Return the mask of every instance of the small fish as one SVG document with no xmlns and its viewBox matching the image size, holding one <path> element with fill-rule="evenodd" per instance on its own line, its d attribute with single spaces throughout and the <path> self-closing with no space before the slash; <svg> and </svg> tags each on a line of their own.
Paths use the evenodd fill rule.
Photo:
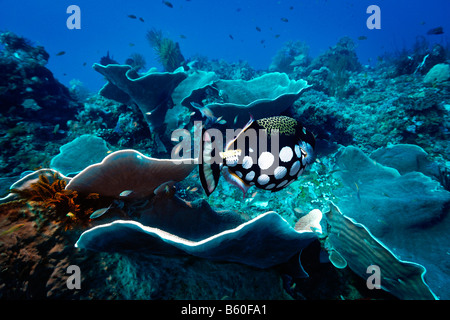
<svg viewBox="0 0 450 320">
<path fill-rule="evenodd" d="M 289 9 L 292 10 L 295 8 L 292 6 L 291 5 Z"/>
<path fill-rule="evenodd" d="M 182 39 L 186 39 L 187 38 L 184 34 L 180 34 L 179 38 L 180 37 Z"/>
<path fill-rule="evenodd" d="M 139 17 L 139 19 L 141 22 L 145 22 L 143 18 L 141 17 Z"/>
<path fill-rule="evenodd" d="M 196 112 L 194 111 L 190 113 L 190 117 L 194 116 Z"/>
<path fill-rule="evenodd" d="M 256 30 L 259 32 L 261 32 L 261 28 L 257 26 L 256 25 Z"/>
<path fill-rule="evenodd" d="M 288 19 L 284 17 L 283 18 L 282 16 L 281 21 L 286 22 L 288 22 Z"/>
<path fill-rule="evenodd" d="M 255 197 L 258 193 L 256 190 L 251 196 L 251 198 L 255 198 Z"/>
<path fill-rule="evenodd" d="M 130 48 L 131 47 L 134 47 L 136 45 L 133 43 L 129 43 Z"/>
<path fill-rule="evenodd" d="M 130 190 L 126 190 L 122 191 L 119 195 L 121 197 L 126 197 L 132 193 L 134 191 Z"/>
<path fill-rule="evenodd" d="M 65 54 L 67 52 L 63 51 L 61 51 L 57 53 L 56 56 L 61 56 Z"/>
<path fill-rule="evenodd" d="M 434 28 L 427 31 L 427 34 L 430 35 L 437 35 L 444 34 L 443 27 L 441 26 Z"/>
<path fill-rule="evenodd" d="M 132 14 L 127 16 L 132 19 L 136 19 L 137 17 L 134 15 Z"/>
<path fill-rule="evenodd" d="M 228 122 L 224 119 L 221 119 L 224 117 L 220 116 L 219 118 L 215 119 L 214 123 L 222 124 L 226 124 Z"/>
<path fill-rule="evenodd" d="M 71 218 L 74 218 L 76 216 L 71 212 L 70 212 L 65 215 Z"/>
<path fill-rule="evenodd" d="M 173 4 L 171 2 L 163 0 L 162 3 L 166 5 L 167 7 L 172 8 L 173 8 Z"/>
<path fill-rule="evenodd" d="M 234 37 L 230 34 L 229 33 L 229 38 L 232 40 L 234 40 Z"/>
<path fill-rule="evenodd" d="M 355 181 L 355 185 L 357 190 L 357 197 L 359 201 L 360 203 L 361 201 L 360 194 L 360 190 L 356 182 Z"/>
<path fill-rule="evenodd" d="M 24 226 L 24 224 L 18 224 L 16 225 L 15 225 L 10 228 L 9 229 L 4 231 L 0 233 L 0 236 L 3 236 L 14 232 Z"/>
<path fill-rule="evenodd" d="M 234 126 L 236 124 L 238 119 L 238 115 L 234 118 L 233 123 Z"/>
<path fill-rule="evenodd" d="M 263 39 L 259 42 L 262 44 L 266 43 L 265 42 L 265 40 Z"/>
<path fill-rule="evenodd" d="M 327 173 L 330 175 L 332 175 L 334 173 L 341 171 L 341 169 L 337 169 L 333 170 Z"/>
<path fill-rule="evenodd" d="M 97 210 L 91 214 L 90 219 L 95 219 L 103 215 L 104 214 L 111 208 L 112 204 L 111 205 L 105 208 L 102 208 Z"/>
<path fill-rule="evenodd" d="M 280 37 L 280 34 L 277 34 L 274 36 L 276 39 Z"/>
<path fill-rule="evenodd" d="M 303 213 L 303 210 L 297 207 L 295 208 L 294 209 L 295 212 L 300 214 Z"/>
<path fill-rule="evenodd" d="M 190 189 L 190 192 L 195 192 L 199 189 L 197 187 L 193 187 L 195 188 Z"/>
<path fill-rule="evenodd" d="M 367 37 L 365 36 L 360 36 L 359 35 L 358 40 L 362 41 L 363 40 L 367 40 Z"/>
<path fill-rule="evenodd" d="M 86 66 L 88 64 L 85 62 L 84 61 L 83 66 Z"/>
<path fill-rule="evenodd" d="M 191 104 L 192 106 L 200 111 L 203 117 L 205 117 L 209 120 L 214 123 L 216 119 L 211 109 L 206 106 L 202 106 L 197 103 L 193 102 L 191 102 Z"/>
</svg>

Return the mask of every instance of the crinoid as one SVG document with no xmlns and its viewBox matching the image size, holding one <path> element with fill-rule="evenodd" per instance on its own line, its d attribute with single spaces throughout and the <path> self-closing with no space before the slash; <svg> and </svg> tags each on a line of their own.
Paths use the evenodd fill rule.
<svg viewBox="0 0 450 320">
<path fill-rule="evenodd" d="M 92 193 L 85 195 L 81 195 L 76 191 L 65 189 L 66 185 L 66 181 L 59 178 L 56 172 L 52 178 L 52 182 L 44 175 L 40 175 L 38 181 L 31 184 L 29 188 L 23 190 L 13 189 L 10 192 L 18 194 L 21 199 L 27 202 L 35 202 L 50 215 L 42 218 L 46 219 L 48 218 L 58 223 L 64 224 L 66 230 L 76 225 L 83 226 L 87 226 L 90 220 L 89 216 L 94 210 L 93 208 L 99 205 L 100 198 L 98 194 Z"/>
<path fill-rule="evenodd" d="M 159 61 L 167 72 L 172 72 L 176 69 L 182 65 L 185 60 L 182 54 L 178 43 L 168 38 L 164 38 L 160 30 L 153 29 L 153 30 L 147 32 L 147 39 L 155 51 L 157 55 Z"/>
</svg>

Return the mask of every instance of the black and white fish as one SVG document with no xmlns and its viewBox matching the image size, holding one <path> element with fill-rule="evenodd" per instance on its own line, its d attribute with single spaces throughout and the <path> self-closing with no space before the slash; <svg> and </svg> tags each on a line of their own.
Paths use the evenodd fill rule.
<svg viewBox="0 0 450 320">
<path fill-rule="evenodd" d="M 302 174 L 306 167 L 314 162 L 314 155 L 315 139 L 314 135 L 293 118 L 282 116 L 276 116 L 257 120 L 251 119 L 235 138 L 229 142 L 223 152 L 217 152 L 217 147 L 208 131 L 204 131 L 199 164 L 199 174 L 202 186 L 208 196 L 214 191 L 217 186 L 221 173 L 228 182 L 239 187 L 245 193 L 253 185 L 258 188 L 275 192 L 284 188 L 294 181 Z"/>
</svg>

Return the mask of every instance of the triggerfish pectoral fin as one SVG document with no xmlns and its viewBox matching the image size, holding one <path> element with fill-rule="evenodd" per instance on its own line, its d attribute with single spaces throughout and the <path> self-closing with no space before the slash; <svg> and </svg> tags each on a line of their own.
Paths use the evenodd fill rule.
<svg viewBox="0 0 450 320">
<path fill-rule="evenodd" d="M 199 177 L 203 188 L 208 197 L 214 190 L 217 186 L 220 176 L 221 164 L 213 162 L 212 152 L 214 148 L 214 145 L 209 134 L 203 128 L 202 138 L 203 136 L 199 165 Z"/>
<path fill-rule="evenodd" d="M 223 170 L 223 175 L 227 182 L 238 187 L 238 188 L 242 190 L 243 194 L 243 199 L 245 199 L 246 192 L 247 192 L 250 187 L 250 186 L 244 183 L 242 179 L 241 179 L 233 173 L 228 169 L 227 170 Z"/>
</svg>

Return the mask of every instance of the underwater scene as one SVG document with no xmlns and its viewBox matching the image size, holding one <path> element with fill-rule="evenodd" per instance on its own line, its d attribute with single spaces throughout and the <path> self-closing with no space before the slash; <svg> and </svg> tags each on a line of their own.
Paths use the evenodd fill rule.
<svg viewBox="0 0 450 320">
<path fill-rule="evenodd" d="M 0 299 L 7 300 L 446 300 L 450 299 L 450 25 L 448 0 L 335 0 L 253 0 L 49 1 L 0 0 Z M 241 303 L 228 311 L 234 314 L 267 314 L 266 305 Z M 176 314 L 213 315 L 214 310 L 185 305 Z"/>
</svg>

